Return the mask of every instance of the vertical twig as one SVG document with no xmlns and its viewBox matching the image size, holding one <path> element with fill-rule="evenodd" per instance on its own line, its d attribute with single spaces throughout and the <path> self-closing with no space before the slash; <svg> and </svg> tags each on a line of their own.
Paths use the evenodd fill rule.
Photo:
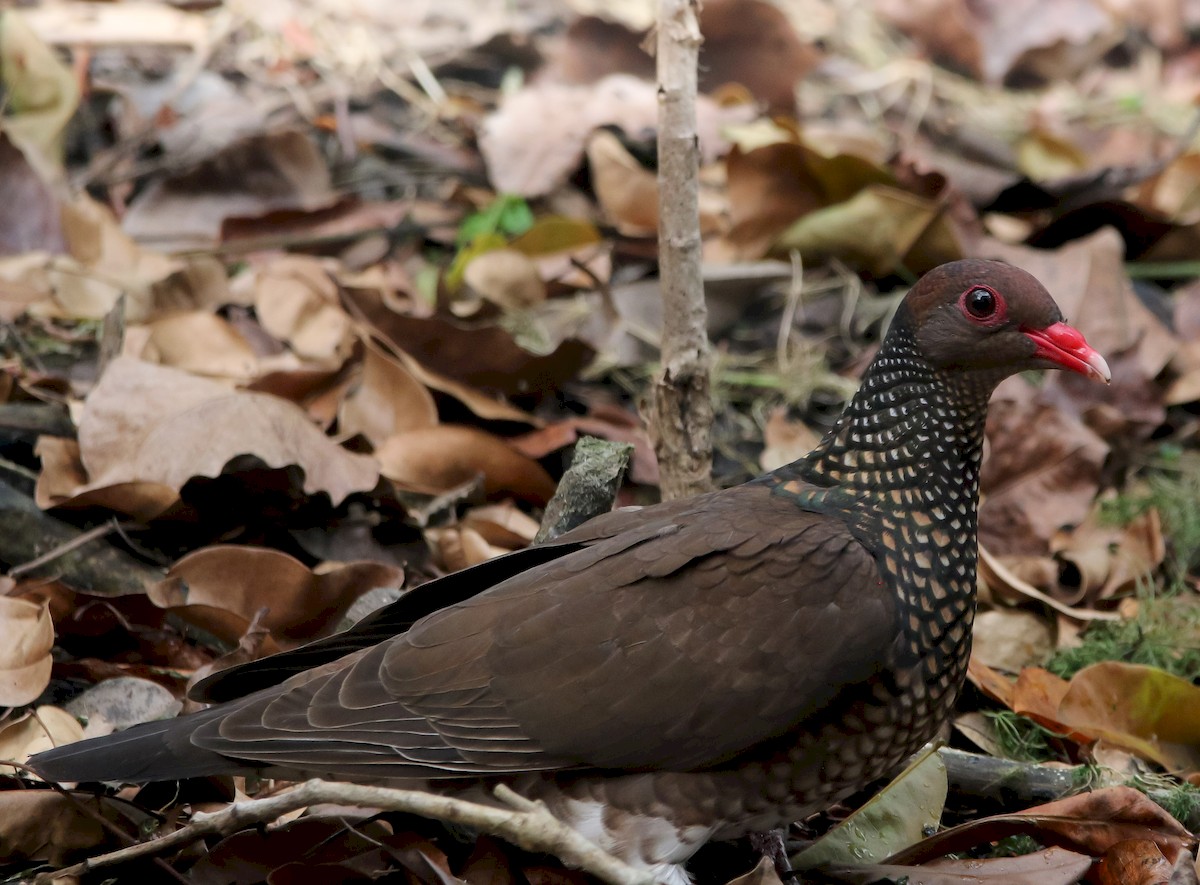
<svg viewBox="0 0 1200 885">
<path fill-rule="evenodd" d="M 698 207 L 699 150 L 695 118 L 698 60 L 701 37 L 698 21 L 699 0 L 659 0 L 657 41 L 659 204 L 659 263 L 664 315 L 660 372 L 654 386 L 651 427 L 660 469 L 662 494 L 666 500 L 711 490 L 711 429 L 713 413 L 710 391 L 710 362 L 701 267 L 701 244 Z"/>
</svg>

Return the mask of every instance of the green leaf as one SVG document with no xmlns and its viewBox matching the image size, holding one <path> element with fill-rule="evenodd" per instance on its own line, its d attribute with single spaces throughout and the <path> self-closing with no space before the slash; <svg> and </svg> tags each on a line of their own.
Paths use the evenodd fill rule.
<svg viewBox="0 0 1200 885">
<path fill-rule="evenodd" d="M 881 792 L 819 840 L 791 859 L 793 869 L 802 870 L 824 865 L 858 865 L 877 862 L 925 838 L 927 828 L 936 828 L 939 824 L 948 789 L 945 766 L 934 744 L 930 744 L 920 756 Z"/>
</svg>

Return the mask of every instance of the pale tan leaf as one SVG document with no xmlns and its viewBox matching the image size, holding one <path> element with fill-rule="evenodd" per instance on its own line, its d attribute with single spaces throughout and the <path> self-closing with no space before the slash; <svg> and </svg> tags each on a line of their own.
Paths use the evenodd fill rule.
<svg viewBox="0 0 1200 885">
<path fill-rule="evenodd" d="M 15 707 L 27 704 L 36 699 L 48 685 L 52 666 L 51 650 L 54 643 L 54 629 L 47 603 L 43 600 L 36 602 L 27 599 L 0 596 L 0 636 L 6 637 L 0 647 L 0 707 Z"/>
</svg>

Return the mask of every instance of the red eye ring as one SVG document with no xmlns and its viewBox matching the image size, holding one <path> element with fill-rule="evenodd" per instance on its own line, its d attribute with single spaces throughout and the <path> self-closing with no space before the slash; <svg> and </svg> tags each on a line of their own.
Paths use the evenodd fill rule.
<svg viewBox="0 0 1200 885">
<path fill-rule="evenodd" d="M 1003 297 L 992 288 L 982 285 L 975 285 L 963 292 L 959 299 L 958 305 L 962 313 L 973 322 L 982 325 L 995 325 L 1006 319 L 1007 307 Z"/>
</svg>

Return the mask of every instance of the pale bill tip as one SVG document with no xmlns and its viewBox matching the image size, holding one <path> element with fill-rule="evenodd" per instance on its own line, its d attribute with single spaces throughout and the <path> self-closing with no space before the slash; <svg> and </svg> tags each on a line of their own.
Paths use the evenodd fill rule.
<svg viewBox="0 0 1200 885">
<path fill-rule="evenodd" d="M 1111 382 L 1111 372 L 1107 363 L 1101 355 L 1097 351 L 1092 351 L 1087 357 L 1085 361 L 1089 368 L 1089 375 L 1107 384 Z"/>
</svg>

